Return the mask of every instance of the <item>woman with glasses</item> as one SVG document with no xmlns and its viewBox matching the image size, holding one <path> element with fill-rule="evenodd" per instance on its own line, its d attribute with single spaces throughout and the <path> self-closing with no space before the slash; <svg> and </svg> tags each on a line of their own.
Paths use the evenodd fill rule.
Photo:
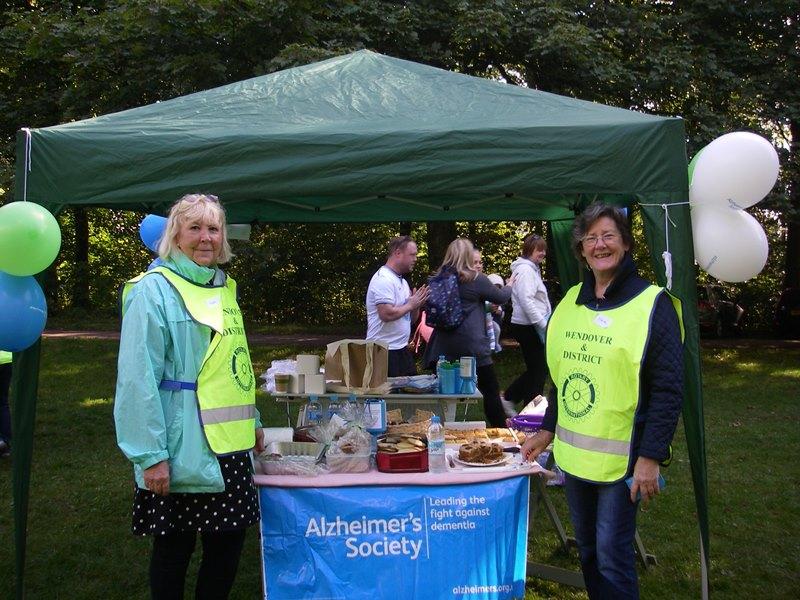
<svg viewBox="0 0 800 600">
<path fill-rule="evenodd" d="M 522 246 L 522 255 L 511 264 L 512 274 L 516 278 L 512 296 L 511 334 L 519 343 L 526 369 L 506 390 L 503 403 L 507 414 L 511 416 L 516 414 L 515 405 L 520 402 L 527 403 L 542 393 L 548 371 L 545 358 L 544 343 L 546 328 L 552 311 L 545 285 L 541 276 L 540 266 L 546 256 L 547 244 L 540 235 L 530 234 L 524 238 Z"/>
<path fill-rule="evenodd" d="M 236 283 L 218 267 L 232 256 L 226 236 L 226 214 L 215 196 L 194 194 L 182 197 L 172 206 L 159 249 L 161 264 L 125 284 L 122 296 L 122 323 L 114 413 L 118 443 L 125 456 L 133 463 L 135 481 L 132 532 L 153 537 L 149 574 L 152 599 L 183 599 L 185 577 L 199 531 L 203 549 L 196 585 L 196 598 L 227 599 L 235 578 L 247 528 L 259 521 L 259 508 L 251 474 L 250 449 L 263 450 L 263 437 L 255 404 L 255 381 L 236 293 Z"/>
<path fill-rule="evenodd" d="M 558 465 L 566 474 L 566 492 L 589 599 L 635 599 L 639 597 L 634 548 L 636 510 L 640 499 L 646 502 L 659 493 L 660 469 L 671 457 L 670 445 L 682 406 L 683 358 L 679 303 L 662 289 L 640 278 L 631 256 L 634 241 L 623 213 L 610 205 L 592 204 L 574 221 L 572 243 L 576 256 L 585 266 L 583 282 L 570 289 L 552 314 L 547 333 L 547 362 L 555 385 L 541 431 L 525 440 L 521 452 L 530 461 L 551 444 Z"/>
</svg>

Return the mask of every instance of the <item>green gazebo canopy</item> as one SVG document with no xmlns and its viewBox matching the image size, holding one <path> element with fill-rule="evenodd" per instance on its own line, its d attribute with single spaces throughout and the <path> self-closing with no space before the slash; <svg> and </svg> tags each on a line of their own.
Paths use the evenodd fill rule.
<svg viewBox="0 0 800 600">
<path fill-rule="evenodd" d="M 686 332 L 686 384 L 684 416 L 703 546 L 702 559 L 708 558 L 707 489 L 691 227 L 685 199 L 689 196 L 683 120 L 644 114 L 455 73 L 362 50 L 336 58 L 117 113 L 57 126 L 19 131 L 16 198 L 40 203 L 55 213 L 67 206 L 78 205 L 161 212 L 185 192 L 206 191 L 220 196 L 231 222 L 364 222 L 462 220 L 549 220 L 563 286 L 578 281 L 578 268 L 567 249 L 570 221 L 591 199 L 601 199 L 625 206 L 640 205 L 645 219 L 647 241 L 660 284 L 667 282 L 662 254 L 668 245 L 672 256 L 672 291 L 683 301 Z M 24 561 L 24 531 L 39 352 L 38 345 L 15 358 L 16 423 L 15 492 L 21 518 L 17 520 L 18 578 Z"/>
</svg>

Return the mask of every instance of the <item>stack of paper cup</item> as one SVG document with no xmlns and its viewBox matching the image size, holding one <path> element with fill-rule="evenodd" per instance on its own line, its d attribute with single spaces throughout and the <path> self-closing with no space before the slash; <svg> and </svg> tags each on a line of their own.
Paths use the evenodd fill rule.
<svg viewBox="0 0 800 600">
<path fill-rule="evenodd" d="M 320 373 L 305 374 L 305 393 L 320 395 L 325 394 L 326 390 L 326 386 L 325 375 Z"/>
<path fill-rule="evenodd" d="M 296 356 L 296 372 L 302 374 L 306 375 L 319 373 L 320 367 L 320 359 L 318 355 L 307 355 L 301 354 Z"/>
<path fill-rule="evenodd" d="M 305 375 L 301 373 L 291 373 L 290 389 L 290 393 L 301 394 L 305 392 Z"/>
<path fill-rule="evenodd" d="M 308 393 L 319 394 L 324 393 L 324 376 L 322 376 L 322 391 L 318 391 L 319 387 L 319 379 L 320 359 L 318 355 L 305 355 L 301 354 L 296 356 L 296 374 L 293 374 L 291 384 L 293 393 Z"/>
</svg>

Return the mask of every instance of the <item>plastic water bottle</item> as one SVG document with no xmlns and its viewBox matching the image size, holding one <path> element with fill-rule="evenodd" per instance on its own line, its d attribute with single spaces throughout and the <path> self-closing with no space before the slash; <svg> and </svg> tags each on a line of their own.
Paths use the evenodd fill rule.
<svg viewBox="0 0 800 600">
<path fill-rule="evenodd" d="M 334 415 L 339 413 L 341 407 L 339 403 L 338 396 L 334 394 L 330 396 L 328 407 L 328 419 L 330 420 Z"/>
<path fill-rule="evenodd" d="M 438 393 L 443 394 L 443 366 L 446 361 L 445 355 L 440 355 L 437 362 L 436 367 L 436 372 L 438 384 Z"/>
<path fill-rule="evenodd" d="M 350 392 L 348 399 L 346 403 L 349 408 L 346 414 L 348 414 L 351 419 L 355 416 L 359 414 L 363 414 L 363 403 L 359 402 L 355 394 Z"/>
<path fill-rule="evenodd" d="M 428 463 L 430 472 L 439 473 L 447 472 L 445 452 L 445 444 L 444 429 L 438 416 L 434 415 L 431 419 L 431 423 L 428 429 L 427 435 L 428 443 Z"/>
<path fill-rule="evenodd" d="M 316 395 L 310 395 L 306 409 L 306 421 L 308 425 L 319 425 L 322 419 L 322 408 Z"/>
</svg>

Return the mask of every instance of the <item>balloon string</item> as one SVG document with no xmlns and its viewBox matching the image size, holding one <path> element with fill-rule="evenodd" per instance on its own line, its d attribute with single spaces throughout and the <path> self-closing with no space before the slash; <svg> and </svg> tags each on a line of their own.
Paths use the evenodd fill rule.
<svg viewBox="0 0 800 600">
<path fill-rule="evenodd" d="M 662 254 L 662 258 L 664 261 L 665 266 L 666 288 L 667 290 L 671 290 L 672 284 L 672 259 L 669 247 L 669 225 L 671 222 L 674 228 L 677 225 L 669 218 L 668 206 L 665 204 L 661 204 L 664 211 L 665 219 L 665 242 L 666 250 Z"/>
<path fill-rule="evenodd" d="M 659 206 L 664 210 L 665 222 L 665 244 L 666 250 L 662 254 L 662 258 L 664 262 L 666 282 L 666 289 L 671 290 L 672 286 L 672 258 L 669 243 L 669 225 L 676 227 L 675 222 L 669 217 L 669 206 L 684 205 L 689 204 L 689 202 L 682 202 L 669 205 L 664 203 L 660 204 L 639 204 L 642 206 Z"/>
<path fill-rule="evenodd" d="M 25 152 L 23 174 L 23 201 L 27 201 L 27 186 L 28 174 L 31 170 L 31 146 L 32 134 L 30 128 L 22 128 L 26 135 L 25 144 Z"/>
</svg>

